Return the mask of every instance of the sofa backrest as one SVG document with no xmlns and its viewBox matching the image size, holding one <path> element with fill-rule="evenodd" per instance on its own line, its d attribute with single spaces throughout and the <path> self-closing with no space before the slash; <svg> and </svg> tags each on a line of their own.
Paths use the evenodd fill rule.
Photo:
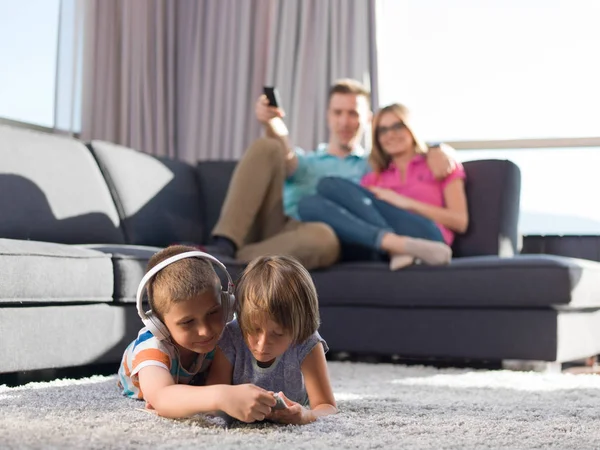
<svg viewBox="0 0 600 450">
<path fill-rule="evenodd" d="M 463 163 L 467 177 L 465 185 L 470 217 L 468 230 L 465 234 L 456 236 L 453 246 L 454 257 L 487 255 L 511 256 L 519 252 L 520 238 L 518 231 L 518 224 L 520 200 L 520 170 L 515 164 L 507 160 L 478 160 Z M 209 233 L 218 219 L 221 206 L 225 198 L 230 179 L 237 163 L 236 161 L 200 162 L 197 167 L 201 192 L 205 192 L 204 206 L 205 204 L 204 217 L 205 228 Z M 365 252 L 356 252 L 361 255 Z"/>
<path fill-rule="evenodd" d="M 518 228 L 521 178 L 518 166 L 507 160 L 478 160 L 463 162 L 467 178 L 465 183 L 469 212 L 469 224 L 467 232 L 462 235 L 457 235 L 453 247 L 453 253 L 455 257 L 490 255 L 497 255 L 503 257 L 509 257 L 519 253 L 520 239 Z"/>
<path fill-rule="evenodd" d="M 101 141 L 92 141 L 89 146 L 106 180 L 120 216 L 127 243 L 162 247 L 179 242 L 202 243 L 204 232 L 203 212 L 204 206 L 194 167 L 183 162 L 164 158 L 160 158 L 118 145 Z"/>
<path fill-rule="evenodd" d="M 73 139 L 0 124 L 0 237 L 4 238 L 36 240 L 72 244 L 101 243 L 124 243 L 124 236 L 120 226 L 120 220 L 107 185 L 94 159 L 85 145 Z"/>
<path fill-rule="evenodd" d="M 0 237 L 77 244 L 101 243 L 164 246 L 177 242 L 205 243 L 218 218 L 236 162 L 232 161 L 203 162 L 194 167 L 183 162 L 153 156 L 107 142 L 93 141 L 88 147 L 74 139 L 4 125 L 0 125 Z M 519 252 L 520 239 L 518 228 L 520 188 L 520 171 L 514 163 L 504 160 L 465 161 L 466 190 L 470 216 L 469 228 L 464 235 L 457 235 L 453 247 L 455 256 L 499 255 L 511 256 Z"/>
</svg>

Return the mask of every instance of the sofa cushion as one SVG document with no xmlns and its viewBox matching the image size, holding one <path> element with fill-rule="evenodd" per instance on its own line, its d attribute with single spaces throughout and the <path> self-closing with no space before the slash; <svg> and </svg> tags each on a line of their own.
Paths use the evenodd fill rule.
<svg viewBox="0 0 600 450">
<path fill-rule="evenodd" d="M 88 248 L 101 252 L 105 254 L 112 259 L 114 270 L 114 290 L 113 297 L 116 302 L 125 303 L 135 303 L 138 285 L 146 271 L 147 264 L 151 256 L 161 248 L 153 247 L 126 245 L 89 245 Z"/>
<path fill-rule="evenodd" d="M 518 230 L 518 225 L 520 201 L 520 170 L 515 164 L 507 160 L 480 160 L 463 162 L 466 173 L 465 186 L 469 212 L 469 226 L 467 232 L 461 235 L 457 234 L 453 246 L 454 257 L 490 255 L 496 255 L 506 257 L 519 253 L 520 241 Z"/>
<path fill-rule="evenodd" d="M 116 370 L 121 360 L 125 347 L 135 338 L 142 324 L 133 306 L 105 304 L 49 305 L 21 307 L 3 306 L 0 310 L 0 373 L 79 366 L 94 364 L 111 363 Z"/>
<path fill-rule="evenodd" d="M 113 293 L 113 270 L 110 257 L 100 252 L 75 246 L 60 244 L 22 240 L 0 239 L 0 304 L 17 304 L 83 302 L 111 302 Z"/>
<path fill-rule="evenodd" d="M 497 308 L 514 307 L 523 308 L 564 307 L 575 308 L 600 307 L 600 263 L 572 258 L 544 255 L 520 255 L 513 258 L 483 257 L 456 258 L 450 265 L 443 267 L 417 265 L 392 273 L 386 264 L 377 262 L 345 263 L 337 265 L 327 270 L 315 271 L 312 275 L 319 293 L 319 301 L 322 306 L 369 306 L 388 307 Z"/>
<path fill-rule="evenodd" d="M 102 141 L 92 141 L 90 147 L 107 181 L 119 212 L 128 243 L 136 245 L 143 245 L 163 247 L 175 242 L 187 241 L 201 243 L 203 235 L 202 201 L 194 167 L 183 162 L 163 158 L 159 158 L 125 147 Z"/>
<path fill-rule="evenodd" d="M 138 285 L 146 271 L 147 264 L 151 256 L 161 248 L 152 247 L 125 245 L 92 245 L 88 247 L 111 256 L 113 261 L 115 282 L 114 297 L 115 301 L 121 303 L 135 303 Z M 229 259 L 221 259 L 221 262 L 225 265 L 233 280 L 236 280 L 246 265 Z M 216 271 L 220 278 L 223 286 L 225 286 L 227 281 L 223 273 L 217 267 Z"/>
<path fill-rule="evenodd" d="M 73 139 L 9 126 L 0 125 L 0 236 L 5 238 L 24 239 L 72 244 L 85 243 L 121 243 L 125 240 L 120 227 L 119 217 L 108 188 L 94 159 L 85 145 Z"/>
</svg>

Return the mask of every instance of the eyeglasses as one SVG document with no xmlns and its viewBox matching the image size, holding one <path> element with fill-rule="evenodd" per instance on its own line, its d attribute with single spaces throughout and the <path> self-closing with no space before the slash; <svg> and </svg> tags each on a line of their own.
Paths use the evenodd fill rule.
<svg viewBox="0 0 600 450">
<path fill-rule="evenodd" d="M 399 132 L 405 128 L 406 128 L 406 125 L 401 121 L 393 124 L 389 126 L 378 126 L 376 129 L 377 134 L 379 137 L 383 136 L 389 132 L 390 131 Z"/>
</svg>

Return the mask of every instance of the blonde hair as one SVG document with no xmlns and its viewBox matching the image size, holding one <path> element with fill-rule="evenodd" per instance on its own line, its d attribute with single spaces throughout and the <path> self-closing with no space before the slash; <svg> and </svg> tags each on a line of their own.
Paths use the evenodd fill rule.
<svg viewBox="0 0 600 450">
<path fill-rule="evenodd" d="M 347 78 L 337 80 L 330 88 L 328 96 L 328 100 L 331 100 L 331 97 L 335 94 L 350 94 L 365 97 L 369 106 L 370 106 L 370 92 L 368 88 L 364 85 L 358 81 L 353 79 Z"/>
<path fill-rule="evenodd" d="M 172 305 L 197 296 L 209 290 L 214 290 L 216 296 L 220 289 L 221 283 L 210 261 L 194 257 L 182 259 L 167 266 L 161 270 L 151 279 L 147 285 L 148 300 L 153 313 L 164 323 L 164 316 L 169 310 Z M 147 266 L 147 271 L 168 258 L 181 253 L 198 250 L 196 248 L 180 245 L 173 245 L 158 252 L 151 257 Z"/>
<path fill-rule="evenodd" d="M 285 256 L 267 256 L 256 258 L 247 266 L 236 288 L 236 311 L 239 324 L 244 336 L 252 334 L 254 324 L 256 320 L 262 320 L 265 314 L 271 319 L 292 335 L 294 343 L 302 343 L 307 339 L 319 328 L 319 318 L 318 299 L 316 289 L 309 273 L 296 259 Z"/>
<path fill-rule="evenodd" d="M 376 114 L 373 120 L 372 129 L 372 147 L 369 159 L 369 162 L 374 172 L 380 173 L 387 169 L 391 161 L 391 157 L 383 149 L 379 141 L 378 134 L 378 129 L 381 118 L 384 114 L 391 113 L 397 116 L 403 123 L 411 134 L 415 145 L 415 152 L 422 154 L 427 153 L 428 147 L 416 136 L 410 123 L 410 110 L 405 106 L 398 103 L 394 103 L 380 109 Z"/>
</svg>

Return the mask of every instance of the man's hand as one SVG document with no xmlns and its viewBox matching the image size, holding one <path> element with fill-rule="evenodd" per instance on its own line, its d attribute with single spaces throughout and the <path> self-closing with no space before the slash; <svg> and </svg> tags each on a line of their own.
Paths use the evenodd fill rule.
<svg viewBox="0 0 600 450">
<path fill-rule="evenodd" d="M 297 403 L 292 401 L 285 396 L 283 392 L 279 392 L 279 396 L 283 399 L 288 408 L 279 410 L 273 410 L 270 415 L 267 416 L 268 419 L 279 423 L 301 425 L 310 423 L 315 421 L 317 419 L 310 410 Z"/>
<path fill-rule="evenodd" d="M 241 421 L 246 422 L 262 421 L 271 413 L 272 407 L 276 405 L 276 401 L 272 394 L 261 388 L 251 384 L 245 384 L 243 385 L 229 386 L 224 395 L 220 409 L 229 415 Z"/>
<path fill-rule="evenodd" d="M 266 96 L 263 94 L 258 99 L 255 106 L 255 113 L 258 121 L 264 125 L 266 133 L 270 137 L 276 137 L 283 138 L 289 135 L 288 129 L 282 119 L 285 115 L 285 112 L 280 108 L 269 106 L 269 102 Z"/>
<path fill-rule="evenodd" d="M 436 179 L 440 180 L 445 178 L 456 169 L 456 150 L 447 144 L 442 143 L 438 146 L 429 148 L 427 155 L 427 164 Z"/>
<path fill-rule="evenodd" d="M 283 118 L 285 115 L 284 111 L 280 108 L 270 106 L 267 97 L 263 93 L 258 99 L 255 106 L 255 110 L 256 116 L 259 122 L 266 124 L 274 118 Z"/>
</svg>

